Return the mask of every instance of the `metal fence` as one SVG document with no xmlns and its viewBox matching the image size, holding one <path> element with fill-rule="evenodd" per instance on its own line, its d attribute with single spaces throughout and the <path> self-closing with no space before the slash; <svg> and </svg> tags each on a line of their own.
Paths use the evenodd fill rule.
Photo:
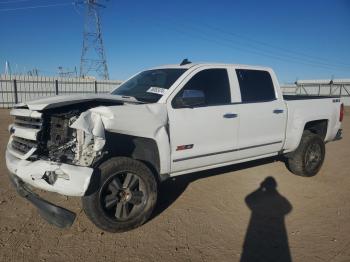
<svg viewBox="0 0 350 262">
<path fill-rule="evenodd" d="M 305 80 L 303 81 L 298 81 L 294 84 L 281 86 L 284 93 L 299 95 L 316 95 L 320 96 L 325 95 L 337 95 L 345 97 L 350 97 L 350 80 L 347 82 L 325 81 L 320 80 L 310 81 Z"/>
<path fill-rule="evenodd" d="M 0 75 L 0 108 L 11 108 L 14 104 L 39 98 L 58 95 L 80 94 L 97 93 L 109 93 L 111 90 L 120 85 L 121 81 L 105 80 L 99 80 L 76 78 L 70 78 L 50 77 L 40 76 L 36 77 L 28 76 Z"/>
<path fill-rule="evenodd" d="M 58 95 L 98 93 L 108 93 L 113 89 L 121 84 L 121 81 L 113 80 L 98 80 L 78 78 L 66 78 L 41 76 L 35 77 L 30 76 L 0 75 L 0 108 L 11 108 L 14 104 L 39 98 Z M 285 85 L 281 87 L 284 94 L 295 95 L 340 95 L 345 105 L 350 105 L 350 79 L 337 79 L 335 80 L 300 80 L 291 85 Z"/>
<path fill-rule="evenodd" d="M 281 86 L 283 93 L 289 95 L 296 95 L 331 96 L 340 96 L 345 105 L 350 106 L 350 79 L 335 79 L 331 80 L 299 80 L 294 84 Z"/>
</svg>

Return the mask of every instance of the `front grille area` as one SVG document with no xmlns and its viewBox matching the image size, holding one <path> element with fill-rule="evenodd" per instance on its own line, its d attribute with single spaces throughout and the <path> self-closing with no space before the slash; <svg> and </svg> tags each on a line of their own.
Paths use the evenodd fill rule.
<svg viewBox="0 0 350 262">
<path fill-rule="evenodd" d="M 27 159 L 31 157 L 37 150 L 40 146 L 40 141 L 41 133 L 44 128 L 42 113 L 23 108 L 13 108 L 10 113 L 14 118 L 14 124 L 11 129 L 12 137 L 12 141 L 10 147 L 8 148 L 10 152 L 15 156 L 22 159 Z"/>
<path fill-rule="evenodd" d="M 42 119 L 33 118 L 29 117 L 21 116 L 15 116 L 14 124 L 17 126 L 18 126 L 35 129 L 41 129 L 42 123 Z"/>
<path fill-rule="evenodd" d="M 36 141 L 34 141 L 18 137 L 14 136 L 13 137 L 12 144 L 12 148 L 21 153 L 24 154 L 28 153 L 32 148 L 37 148 L 37 144 Z"/>
</svg>

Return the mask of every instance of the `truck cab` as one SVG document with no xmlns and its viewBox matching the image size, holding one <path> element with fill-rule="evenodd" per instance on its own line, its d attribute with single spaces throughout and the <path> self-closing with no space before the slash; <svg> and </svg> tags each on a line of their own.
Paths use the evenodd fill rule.
<svg viewBox="0 0 350 262">
<path fill-rule="evenodd" d="M 171 173 L 175 175 L 184 173 L 191 169 L 200 170 L 206 166 L 214 165 L 218 166 L 242 159 L 274 154 L 282 150 L 283 146 L 287 116 L 286 106 L 276 78 L 272 70 L 260 67 L 251 67 L 236 65 L 201 65 L 189 67 L 189 71 L 183 79 L 179 79 L 179 84 L 168 91 L 168 95 L 161 98 L 159 102 L 166 103 L 169 119 L 169 129 L 171 145 Z M 190 96 L 195 92 L 202 96 L 202 101 L 198 103 L 181 103 L 181 98 L 186 100 L 186 96 Z"/>
</svg>

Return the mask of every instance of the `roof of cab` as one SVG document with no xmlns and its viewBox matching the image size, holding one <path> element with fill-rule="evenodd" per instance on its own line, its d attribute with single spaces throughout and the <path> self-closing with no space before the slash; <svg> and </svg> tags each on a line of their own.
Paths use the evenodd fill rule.
<svg viewBox="0 0 350 262">
<path fill-rule="evenodd" d="M 183 65 L 177 64 L 171 64 L 159 66 L 150 69 L 167 69 L 165 68 L 172 69 L 188 69 L 194 67 L 199 68 L 197 67 L 208 66 L 232 66 L 244 68 L 264 70 L 268 70 L 270 69 L 269 67 L 252 65 L 236 64 L 215 63 L 210 63 L 205 62 L 201 63 L 191 63 Z"/>
</svg>

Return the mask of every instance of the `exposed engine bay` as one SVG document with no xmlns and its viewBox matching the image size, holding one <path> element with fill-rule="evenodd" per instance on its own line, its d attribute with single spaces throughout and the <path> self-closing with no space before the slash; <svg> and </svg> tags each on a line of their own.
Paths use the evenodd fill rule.
<svg viewBox="0 0 350 262">
<path fill-rule="evenodd" d="M 46 143 L 47 155 L 50 160 L 57 162 L 66 162 L 77 163 L 76 155 L 77 155 L 79 148 L 77 145 L 77 130 L 70 128 L 70 125 L 77 119 L 78 111 L 73 111 L 66 113 L 61 113 L 53 115 L 48 118 L 48 129 L 43 132 L 47 131 L 46 137 L 48 138 Z"/>
<path fill-rule="evenodd" d="M 37 150 L 30 158 L 31 160 L 42 159 L 60 163 L 72 164 L 82 166 L 91 166 L 96 159 L 103 155 L 102 150 L 105 141 L 95 141 L 100 139 L 99 138 L 87 133 L 83 130 L 78 128 L 74 128 L 74 124 L 82 113 L 83 115 L 85 111 L 96 106 L 121 105 L 123 102 L 113 102 L 85 103 L 87 102 L 76 105 L 57 108 L 44 111 L 40 120 L 34 121 L 31 118 L 15 116 L 15 125 L 27 128 L 32 127 L 36 122 L 41 124 L 37 137 Z M 26 141 L 25 139 L 14 137 L 14 142 L 12 143 L 17 145 L 17 149 L 24 149 L 30 141 Z"/>
<path fill-rule="evenodd" d="M 69 96 L 63 97 L 46 98 L 29 103 L 18 104 L 10 113 L 14 118 L 14 123 L 9 126 L 10 137 L 6 152 L 6 164 L 10 172 L 31 186 L 45 190 L 71 196 L 80 196 L 84 195 L 90 184 L 95 168 L 105 160 L 117 156 L 129 157 L 150 163 L 157 173 L 166 174 L 170 171 L 169 151 L 170 147 L 167 129 L 168 118 L 165 104 L 156 103 L 152 104 L 143 104 L 126 97 L 110 96 Z"/>
</svg>

